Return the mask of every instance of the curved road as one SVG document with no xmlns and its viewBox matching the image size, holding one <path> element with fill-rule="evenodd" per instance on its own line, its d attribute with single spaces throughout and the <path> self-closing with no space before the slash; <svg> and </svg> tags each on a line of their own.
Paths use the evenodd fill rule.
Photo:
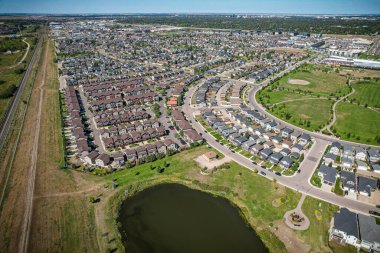
<svg viewBox="0 0 380 253">
<path fill-rule="evenodd" d="M 278 183 L 294 190 L 324 201 L 340 206 L 346 207 L 354 211 L 368 215 L 368 211 L 375 210 L 380 212 L 380 208 L 376 208 L 375 206 L 352 199 L 341 197 L 334 194 L 315 187 L 310 184 L 309 180 L 320 161 L 326 148 L 334 138 L 316 133 L 307 131 L 314 137 L 315 142 L 305 157 L 299 168 L 301 172 L 292 177 L 278 176 L 268 171 L 263 169 L 257 165 L 253 164 L 251 160 L 237 153 L 233 152 L 227 147 L 218 142 L 214 137 L 207 133 L 201 124 L 196 121 L 195 115 L 202 113 L 196 108 L 190 107 L 191 99 L 197 88 L 196 86 L 190 88 L 186 95 L 183 111 L 193 128 L 202 135 L 208 144 L 226 156 L 243 166 L 251 170 L 257 169 L 259 172 L 263 171 L 267 174 L 265 177 L 272 180 L 276 179 Z M 260 85 L 250 90 L 249 94 L 250 104 L 252 105 L 256 105 L 260 112 L 274 119 L 277 119 L 269 114 L 259 105 L 255 101 L 254 96 Z M 284 125 L 304 131 L 304 130 L 284 122 Z"/>
</svg>

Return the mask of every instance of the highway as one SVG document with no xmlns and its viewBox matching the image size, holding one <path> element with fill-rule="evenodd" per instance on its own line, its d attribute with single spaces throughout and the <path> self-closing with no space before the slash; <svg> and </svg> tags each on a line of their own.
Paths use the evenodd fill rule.
<svg viewBox="0 0 380 253">
<path fill-rule="evenodd" d="M 0 137 L 0 152 L 1 152 L 8 134 L 19 103 L 28 80 L 34 64 L 36 60 L 37 58 L 38 60 L 38 52 L 41 47 L 42 43 L 42 39 L 41 33 L 38 39 L 38 42 L 34 48 L 32 57 L 29 63 L 21 81 L 19 85 L 15 95 L 7 111 L 4 116 L 5 117 L 3 121 L 1 122 Z"/>
<path fill-rule="evenodd" d="M 346 207 L 354 211 L 368 215 L 368 211 L 373 210 L 380 211 L 380 209 L 372 205 L 353 199 L 345 198 L 323 190 L 319 188 L 312 186 L 309 181 L 314 171 L 318 165 L 328 144 L 330 144 L 332 140 L 336 140 L 335 138 L 328 136 L 303 130 L 285 122 L 283 124 L 301 131 L 310 133 L 310 135 L 314 137 L 315 142 L 300 165 L 300 172 L 291 177 L 283 176 L 278 176 L 273 173 L 261 168 L 260 166 L 253 164 L 251 160 L 237 153 L 233 152 L 227 147 L 218 142 L 213 136 L 206 132 L 202 125 L 196 121 L 195 116 L 201 113 L 199 109 L 191 106 L 191 98 L 194 94 L 198 86 L 195 86 L 190 88 L 185 97 L 185 102 L 182 110 L 192 126 L 197 132 L 201 133 L 206 142 L 211 146 L 226 156 L 243 166 L 251 170 L 257 169 L 259 172 L 263 171 L 267 174 L 265 177 L 271 180 L 276 179 L 277 182 L 287 187 L 310 196 L 342 207 Z M 259 88 L 268 84 L 271 80 L 268 80 L 263 83 L 254 87 L 248 92 L 249 100 L 250 101 L 248 106 L 256 106 L 260 112 L 278 121 L 283 122 L 275 117 L 267 113 L 264 108 L 260 107 L 254 98 L 255 93 Z M 278 74 L 275 78 L 277 78 L 281 76 L 302 64 L 303 62 L 300 63 Z M 362 145 L 354 143 L 356 145 Z"/>
</svg>

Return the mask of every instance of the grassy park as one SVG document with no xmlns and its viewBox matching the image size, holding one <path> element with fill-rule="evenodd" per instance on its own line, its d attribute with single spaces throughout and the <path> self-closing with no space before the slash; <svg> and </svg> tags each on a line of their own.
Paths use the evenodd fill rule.
<svg viewBox="0 0 380 253">
<path fill-rule="evenodd" d="M 357 142 L 379 145 L 380 143 L 378 137 L 379 133 L 380 117 L 380 113 L 372 110 L 368 108 L 354 104 L 346 103 L 340 103 L 337 107 L 337 120 L 333 127 L 333 131 L 344 139 Z"/>
<path fill-rule="evenodd" d="M 281 104 L 273 107 L 269 109 L 270 113 L 290 123 L 301 127 L 310 130 L 318 130 L 328 123 L 332 116 L 331 109 L 333 102 L 332 100 L 322 99 L 314 99 L 312 100 L 308 100 L 294 101 Z M 315 109 L 318 108 L 318 110 Z"/>
<path fill-rule="evenodd" d="M 355 88 L 355 93 L 349 97 L 349 100 L 361 105 L 366 105 L 370 107 L 379 108 L 380 110 L 380 81 L 378 80 L 368 80 L 370 81 L 365 81 L 355 82 L 353 85 L 354 90 Z"/>
<path fill-rule="evenodd" d="M 346 77 L 334 72 L 329 67 L 318 65 L 305 64 L 298 69 L 289 73 L 290 74 L 286 75 L 279 80 L 279 86 L 291 90 L 297 90 L 305 92 L 312 95 L 329 96 L 333 97 L 337 96 L 341 96 L 350 92 L 346 84 Z M 299 80 L 306 81 L 301 84 L 295 84 L 290 80 Z"/>
<path fill-rule="evenodd" d="M 332 120 L 333 116 L 332 106 L 337 99 L 351 92 L 347 79 L 348 76 L 355 79 L 351 84 L 355 92 L 337 105 L 336 110 L 336 121 L 331 128 L 333 134 L 345 140 L 369 144 L 380 145 L 379 127 L 380 99 L 380 82 L 378 78 L 378 71 L 370 70 L 341 68 L 319 65 L 305 64 L 284 76 L 268 86 L 257 92 L 256 97 L 259 102 L 265 106 L 270 113 L 283 120 L 292 124 L 311 131 L 320 131 Z"/>
</svg>

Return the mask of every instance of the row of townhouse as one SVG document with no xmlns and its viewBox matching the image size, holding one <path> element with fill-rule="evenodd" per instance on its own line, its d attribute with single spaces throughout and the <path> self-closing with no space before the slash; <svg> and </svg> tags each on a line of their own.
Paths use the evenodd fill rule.
<svg viewBox="0 0 380 253">
<path fill-rule="evenodd" d="M 226 110 L 231 119 L 235 121 L 242 127 L 242 131 L 246 131 L 272 140 L 275 144 L 281 143 L 285 143 L 285 145 L 291 146 L 294 142 L 304 146 L 311 141 L 310 135 L 306 133 L 302 133 L 298 131 L 294 131 L 292 128 L 286 127 L 273 121 L 263 117 L 258 113 L 252 110 L 246 109 L 243 105 L 242 107 L 241 114 L 230 108 L 227 108 Z"/>
<path fill-rule="evenodd" d="M 370 178 L 362 176 L 357 176 L 355 172 L 343 170 L 339 172 L 337 168 L 321 164 L 318 169 L 318 175 L 321 179 L 322 183 L 331 186 L 335 185 L 337 178 L 339 178 L 346 195 L 353 194 L 357 193 L 361 195 L 371 197 L 373 193 L 379 189 L 379 180 L 374 178 Z"/>
<path fill-rule="evenodd" d="M 145 93 L 141 94 L 124 96 L 123 98 L 116 97 L 116 98 L 100 100 L 93 100 L 89 102 L 93 111 L 97 111 L 110 109 L 115 108 L 120 108 L 126 106 L 139 105 L 150 104 L 154 102 L 159 100 L 159 97 L 157 93 L 153 92 L 148 92 L 150 93 Z"/>
<path fill-rule="evenodd" d="M 215 84 L 220 83 L 220 80 L 222 80 L 218 77 L 213 78 L 209 79 L 202 84 L 198 89 L 195 94 L 195 98 L 196 102 L 199 106 L 207 106 L 206 95 L 210 88 L 211 87 Z M 223 82 L 221 86 L 219 85 L 216 87 L 220 87 L 216 89 L 219 90 L 224 84 Z"/>
<path fill-rule="evenodd" d="M 188 143 L 199 143 L 203 142 L 203 137 L 196 131 L 192 128 L 190 124 L 186 119 L 182 111 L 178 110 L 173 110 L 171 114 L 172 118 L 172 120 L 178 130 L 182 132 L 185 139 Z"/>
<path fill-rule="evenodd" d="M 126 150 L 125 153 L 126 159 L 129 161 L 135 161 L 141 159 L 145 159 L 150 155 L 165 154 L 170 151 L 176 151 L 178 150 L 178 146 L 174 141 L 169 138 L 168 139 L 151 144 L 148 144 L 144 146 L 133 149 Z"/>
<path fill-rule="evenodd" d="M 94 96 L 98 93 L 106 92 L 116 90 L 120 91 L 123 90 L 127 90 L 132 88 L 143 87 L 144 85 L 144 80 L 143 78 L 139 78 L 137 79 L 127 79 L 115 80 L 111 80 L 100 82 L 95 82 L 83 84 L 83 89 L 86 96 Z"/>
<path fill-rule="evenodd" d="M 324 157 L 324 163 L 329 164 L 334 167 L 340 167 L 345 170 L 351 170 L 356 169 L 365 171 L 369 170 L 376 173 L 380 173 L 380 164 L 379 166 L 380 158 L 380 154 L 378 150 L 372 149 L 365 149 L 362 147 L 354 147 L 348 144 L 343 145 L 339 142 L 333 142 Z"/>
<path fill-rule="evenodd" d="M 88 155 L 84 156 L 83 161 L 88 164 L 103 167 L 111 166 L 112 167 L 120 167 L 124 166 L 126 161 L 133 162 L 137 160 L 142 160 L 147 158 L 148 156 L 160 154 L 161 155 L 165 155 L 169 152 L 176 152 L 178 149 L 178 145 L 170 139 L 163 140 L 165 141 L 160 141 L 150 144 L 145 145 L 134 149 L 129 149 L 124 152 L 118 152 L 114 153 L 110 156 L 107 154 L 100 154 L 96 151 L 91 151 Z"/>
<path fill-rule="evenodd" d="M 145 120 L 147 121 L 140 122 L 136 122 L 129 124 L 118 125 L 116 126 L 101 129 L 100 133 L 101 133 L 102 137 L 107 138 L 128 133 L 132 131 L 136 131 L 141 132 L 145 130 L 147 130 L 151 128 L 156 128 L 160 127 L 160 123 L 158 121 L 150 120 Z"/>
<path fill-rule="evenodd" d="M 307 134 L 282 125 L 282 124 L 269 119 L 262 115 L 258 112 L 250 109 L 245 106 L 241 106 L 242 115 L 252 120 L 249 122 L 242 117 L 235 119 L 239 122 L 249 130 L 252 132 L 256 131 L 260 131 L 271 132 L 294 143 L 299 143 L 304 146 L 307 143 L 311 141 L 310 135 Z M 230 109 L 227 110 L 231 117 L 236 117 L 237 113 Z"/>
<path fill-rule="evenodd" d="M 131 86 L 126 87 L 122 87 L 114 88 L 110 90 L 94 92 L 89 95 L 88 97 L 92 100 L 106 100 L 126 97 L 127 98 L 134 97 L 135 95 L 139 95 L 143 94 L 152 93 L 152 90 L 145 86 L 141 86 L 129 87 Z"/>
<path fill-rule="evenodd" d="M 108 117 L 94 117 L 94 119 L 98 127 L 112 126 L 115 125 L 127 123 L 136 121 L 150 119 L 151 115 L 145 111 L 139 111 L 137 112 L 130 112 L 118 115 L 112 115 Z"/>
<path fill-rule="evenodd" d="M 376 253 L 380 252 L 380 226 L 377 222 L 375 217 L 368 216 L 361 214 L 352 212 L 346 208 L 341 208 L 338 212 L 334 213 L 333 221 L 331 223 L 330 236 L 330 240 L 334 240 L 339 242 L 351 245 L 359 249 L 362 249 L 366 251 Z"/>
<path fill-rule="evenodd" d="M 297 144 L 299 143 L 294 144 L 289 141 L 284 141 L 281 137 L 262 131 L 257 130 L 253 133 L 245 130 L 239 125 L 229 126 L 224 122 L 216 117 L 213 112 L 203 112 L 203 117 L 208 123 L 212 127 L 225 138 L 238 147 L 240 147 L 244 150 L 252 153 L 253 155 L 258 156 L 265 161 L 269 161 L 274 164 L 278 164 L 285 169 L 290 168 L 296 160 L 297 160 L 301 157 L 301 153 L 305 150 L 304 146 L 310 141 L 310 136 L 301 137 L 300 141 L 305 145 Z"/>
<path fill-rule="evenodd" d="M 68 116 L 65 120 L 65 128 L 69 128 L 71 132 L 71 137 L 70 135 L 69 141 L 74 144 L 68 144 L 73 147 L 74 147 L 78 156 L 85 152 L 90 152 L 91 148 L 88 142 L 88 137 L 85 131 L 85 126 L 83 122 L 84 120 L 82 116 L 83 114 L 83 109 L 80 104 L 80 100 L 78 92 L 72 87 L 68 87 L 65 91 L 65 102 Z"/>
<path fill-rule="evenodd" d="M 166 135 L 166 131 L 164 127 L 162 126 L 158 126 L 160 127 L 153 128 L 149 128 L 143 131 L 132 131 L 117 135 L 110 136 L 110 132 L 103 132 L 102 137 L 103 141 L 106 148 L 112 148 L 123 147 L 128 145 L 145 141 L 152 139 L 158 138 Z"/>
</svg>

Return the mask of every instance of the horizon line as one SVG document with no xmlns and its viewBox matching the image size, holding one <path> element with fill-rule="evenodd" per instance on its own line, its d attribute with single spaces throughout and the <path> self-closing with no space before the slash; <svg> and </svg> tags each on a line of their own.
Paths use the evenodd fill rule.
<svg viewBox="0 0 380 253">
<path fill-rule="evenodd" d="M 261 13 L 259 12 L 255 13 L 245 12 L 124 12 L 120 13 L 116 12 L 99 12 L 67 13 L 58 13 L 53 12 L 49 13 L 27 12 L 5 12 L 0 14 L 0 16 L 19 15 L 164 15 L 162 14 L 171 15 L 282 15 L 305 16 L 316 16 L 320 15 L 331 16 L 380 16 L 380 13 L 335 13 L 337 14 L 331 13 L 277 13 L 265 12 Z"/>
</svg>

